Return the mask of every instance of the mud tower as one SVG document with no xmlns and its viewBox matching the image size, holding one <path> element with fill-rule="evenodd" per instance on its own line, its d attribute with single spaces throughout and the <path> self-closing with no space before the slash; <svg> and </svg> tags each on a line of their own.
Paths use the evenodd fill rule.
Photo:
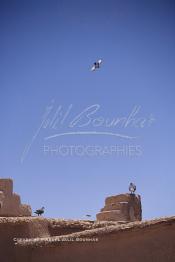
<svg viewBox="0 0 175 262">
<path fill-rule="evenodd" d="M 96 216 L 97 220 L 102 221 L 123 221 L 128 222 L 137 221 L 141 221 L 142 219 L 142 214 L 141 199 L 140 195 L 132 194 L 121 194 L 119 195 L 111 196 L 106 198 L 105 201 L 105 205 Z"/>
<path fill-rule="evenodd" d="M 15 193 L 13 193 L 13 180 L 11 179 L 0 179 L 0 215 L 1 217 L 5 217 L 24 216 L 31 216 L 32 211 L 30 206 L 28 205 L 21 204 L 21 200 L 19 195 Z"/>
</svg>

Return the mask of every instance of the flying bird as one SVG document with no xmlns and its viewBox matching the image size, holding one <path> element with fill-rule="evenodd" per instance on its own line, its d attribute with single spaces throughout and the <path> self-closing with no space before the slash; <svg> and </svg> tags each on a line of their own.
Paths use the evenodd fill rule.
<svg viewBox="0 0 175 262">
<path fill-rule="evenodd" d="M 100 58 L 98 61 L 94 62 L 93 66 L 91 67 L 91 71 L 96 71 L 94 70 L 99 69 L 102 62 L 102 61 Z"/>
<path fill-rule="evenodd" d="M 39 216 L 43 214 L 44 213 L 44 209 L 46 208 L 42 207 L 41 209 L 37 209 L 34 213 L 38 215 Z"/>
<path fill-rule="evenodd" d="M 134 194 L 134 193 L 136 190 L 136 185 L 132 183 L 130 183 L 129 188 L 130 193 L 133 194 Z"/>
<path fill-rule="evenodd" d="M 86 217 L 91 217 L 91 215 L 87 214 Z"/>
</svg>

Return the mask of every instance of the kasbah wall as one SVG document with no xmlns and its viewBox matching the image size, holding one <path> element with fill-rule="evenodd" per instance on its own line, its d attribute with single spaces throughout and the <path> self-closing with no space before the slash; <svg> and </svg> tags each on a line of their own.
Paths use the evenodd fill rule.
<svg viewBox="0 0 175 262">
<path fill-rule="evenodd" d="M 175 217 L 169 217 L 156 219 L 148 221 L 141 221 L 142 217 L 141 199 L 139 195 L 131 194 L 123 194 L 106 198 L 104 206 L 97 215 L 97 221 L 83 220 L 72 220 L 50 219 L 42 217 L 32 217 L 30 206 L 21 204 L 20 196 L 13 192 L 13 181 L 10 179 L 0 179 L 0 262 L 78 262 L 76 261 L 88 262 L 92 261 L 97 262 L 152 262 L 175 262 Z"/>
</svg>

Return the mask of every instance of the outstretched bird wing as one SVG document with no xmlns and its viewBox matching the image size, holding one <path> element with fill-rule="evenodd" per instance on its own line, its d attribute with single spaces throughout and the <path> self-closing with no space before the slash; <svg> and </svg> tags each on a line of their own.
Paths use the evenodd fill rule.
<svg viewBox="0 0 175 262">
<path fill-rule="evenodd" d="M 100 58 L 98 61 L 94 63 L 95 64 L 91 67 L 91 71 L 95 71 L 98 67 L 99 68 L 102 62 L 102 60 Z"/>
<path fill-rule="evenodd" d="M 95 65 L 94 65 L 91 67 L 91 71 L 95 71 L 96 67 L 95 69 Z"/>
</svg>

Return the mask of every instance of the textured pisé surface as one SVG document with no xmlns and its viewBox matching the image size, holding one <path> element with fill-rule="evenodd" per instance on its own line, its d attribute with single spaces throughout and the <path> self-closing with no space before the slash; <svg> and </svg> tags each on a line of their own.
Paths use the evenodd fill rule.
<svg viewBox="0 0 175 262">
<path fill-rule="evenodd" d="M 13 180 L 11 179 L 0 179 L 0 216 L 3 217 L 22 216 L 31 216 L 32 211 L 30 206 L 28 205 L 21 204 L 21 200 L 19 195 L 15 193 L 13 193 Z"/>
<path fill-rule="evenodd" d="M 102 221 L 125 221 L 129 222 L 136 221 L 141 221 L 142 217 L 141 199 L 140 195 L 130 194 L 121 194 L 115 196 L 107 197 L 105 200 L 105 205 L 96 216 L 97 220 Z"/>
</svg>

